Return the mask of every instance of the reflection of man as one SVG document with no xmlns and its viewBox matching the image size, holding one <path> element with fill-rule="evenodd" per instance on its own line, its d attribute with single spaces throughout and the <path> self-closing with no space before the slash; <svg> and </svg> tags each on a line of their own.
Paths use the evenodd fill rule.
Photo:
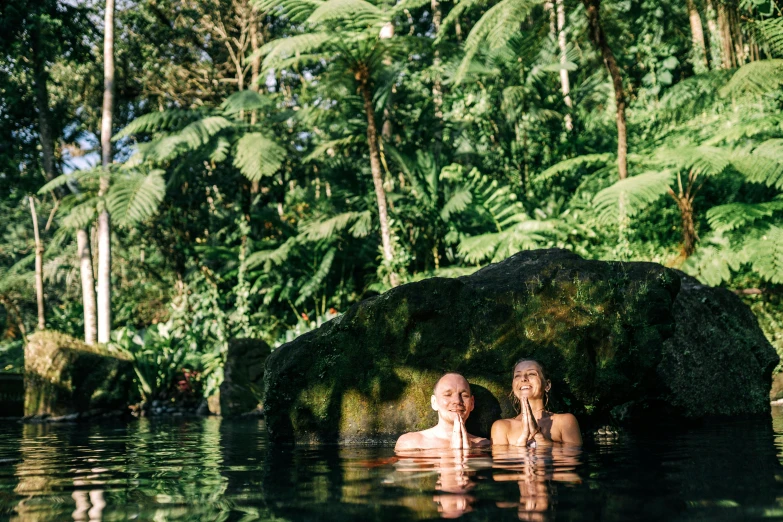
<svg viewBox="0 0 783 522">
<path fill-rule="evenodd" d="M 455 373 L 447 373 L 439 379 L 434 388 L 431 398 L 431 406 L 438 414 L 438 424 L 431 428 L 417 432 L 406 433 L 398 439 L 395 450 L 433 449 L 438 448 L 467 449 L 471 447 L 481 447 L 490 445 L 490 440 L 467 433 L 465 423 L 474 407 L 474 401 L 469 384 L 462 375 Z"/>
</svg>

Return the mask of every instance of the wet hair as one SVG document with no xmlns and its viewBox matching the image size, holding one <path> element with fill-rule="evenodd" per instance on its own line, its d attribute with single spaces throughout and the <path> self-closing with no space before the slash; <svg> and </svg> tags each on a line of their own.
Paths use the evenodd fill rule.
<svg viewBox="0 0 783 522">
<path fill-rule="evenodd" d="M 447 372 L 441 376 L 436 382 L 433 387 L 432 391 L 432 395 L 436 394 L 437 387 L 443 378 L 444 378 L 449 375 L 456 375 L 462 377 L 467 382 L 468 382 L 468 388 L 472 396 L 472 390 L 470 389 L 470 385 L 468 381 L 463 375 L 457 372 Z"/>
</svg>

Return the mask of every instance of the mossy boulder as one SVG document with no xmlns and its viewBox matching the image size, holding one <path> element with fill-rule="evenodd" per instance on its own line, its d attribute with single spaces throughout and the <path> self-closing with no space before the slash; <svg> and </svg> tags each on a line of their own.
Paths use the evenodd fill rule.
<svg viewBox="0 0 783 522">
<path fill-rule="evenodd" d="M 402 286 L 359 303 L 339 317 L 279 348 L 267 359 L 264 403 L 270 436 L 277 441 L 389 441 L 405 431 L 424 429 L 437 421 L 428 403 L 434 382 L 446 371 L 457 371 L 469 378 L 478 403 L 467 427 L 476 434 L 487 435 L 494 419 L 515 415 L 509 398 L 512 364 L 521 357 L 532 357 L 543 363 L 553 383 L 551 410 L 574 412 L 582 422 L 630 418 L 634 412 L 664 411 L 693 416 L 768 411 L 769 405 L 758 401 L 759 390 L 769 392 L 770 364 L 777 360 L 774 351 L 764 339 L 750 312 L 723 290 L 696 288 L 687 278 L 684 292 L 679 292 L 683 275 L 657 264 L 590 261 L 563 250 L 525 251 L 459 279 L 434 278 Z M 706 376 L 699 365 L 707 363 L 718 336 L 733 328 L 734 338 L 745 335 L 752 339 L 724 352 L 742 354 L 744 365 L 730 370 L 743 372 L 742 386 L 734 388 L 730 410 L 703 393 L 716 379 L 716 372 Z M 676 354 L 680 351 L 700 355 L 687 361 Z"/>
<path fill-rule="evenodd" d="M 770 407 L 771 375 L 780 360 L 778 354 L 768 341 L 750 309 L 733 293 L 725 289 L 706 286 L 686 274 L 680 273 L 681 289 L 674 304 L 673 311 L 676 323 L 675 335 L 664 343 L 661 362 L 658 368 L 659 398 L 676 414 L 687 417 L 699 417 L 719 415 L 740 415 L 769 413 Z"/>
<path fill-rule="evenodd" d="M 220 387 L 219 399 L 221 416 L 230 417 L 241 415 L 257 409 L 260 405 L 263 393 L 264 371 L 264 364 L 271 351 L 270 345 L 259 339 L 246 339 L 233 339 L 229 341 L 224 371 L 224 380 Z"/>
<path fill-rule="evenodd" d="M 48 331 L 36 333 L 30 337 L 25 350 L 25 414 L 59 416 L 101 410 L 125 409 L 133 397 L 133 369 L 130 361 L 109 352 L 104 346 L 98 345 L 89 346 L 78 340 L 61 333 Z"/>
</svg>

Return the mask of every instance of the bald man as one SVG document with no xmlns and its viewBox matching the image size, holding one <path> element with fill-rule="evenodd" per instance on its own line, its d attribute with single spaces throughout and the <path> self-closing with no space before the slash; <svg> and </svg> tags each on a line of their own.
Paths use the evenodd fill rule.
<svg viewBox="0 0 783 522">
<path fill-rule="evenodd" d="M 438 414 L 438 424 L 431 428 L 417 432 L 406 433 L 399 438 L 395 447 L 396 451 L 407 450 L 445 448 L 458 449 L 468 449 L 472 447 L 485 447 L 492 443 L 487 439 L 469 434 L 466 430 L 465 423 L 474 407 L 474 402 L 469 383 L 462 375 L 455 373 L 447 373 L 439 379 L 434 388 L 431 398 L 431 406 Z"/>
</svg>

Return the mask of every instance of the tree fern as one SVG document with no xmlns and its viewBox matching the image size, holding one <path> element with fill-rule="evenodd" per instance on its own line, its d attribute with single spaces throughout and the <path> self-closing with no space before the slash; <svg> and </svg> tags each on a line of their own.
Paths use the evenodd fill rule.
<svg viewBox="0 0 783 522">
<path fill-rule="evenodd" d="M 600 223 L 607 223 L 616 221 L 620 218 L 621 208 L 625 215 L 631 217 L 643 210 L 646 206 L 660 198 L 668 189 L 673 178 L 673 174 L 668 170 L 657 172 L 650 172 L 624 179 L 597 193 L 592 201 Z"/>
<path fill-rule="evenodd" d="M 273 175 L 281 166 L 286 156 L 286 150 L 259 132 L 246 134 L 237 142 L 234 164 L 242 173 L 245 177 L 252 181 L 257 181 L 264 177 Z"/>
<path fill-rule="evenodd" d="M 596 165 L 605 165 L 615 161 L 614 154 L 608 153 L 600 153 L 596 154 L 587 154 L 564 160 L 548 168 L 536 176 L 536 181 L 544 181 L 553 178 L 562 174 L 570 172 L 578 168 Z"/>
</svg>

